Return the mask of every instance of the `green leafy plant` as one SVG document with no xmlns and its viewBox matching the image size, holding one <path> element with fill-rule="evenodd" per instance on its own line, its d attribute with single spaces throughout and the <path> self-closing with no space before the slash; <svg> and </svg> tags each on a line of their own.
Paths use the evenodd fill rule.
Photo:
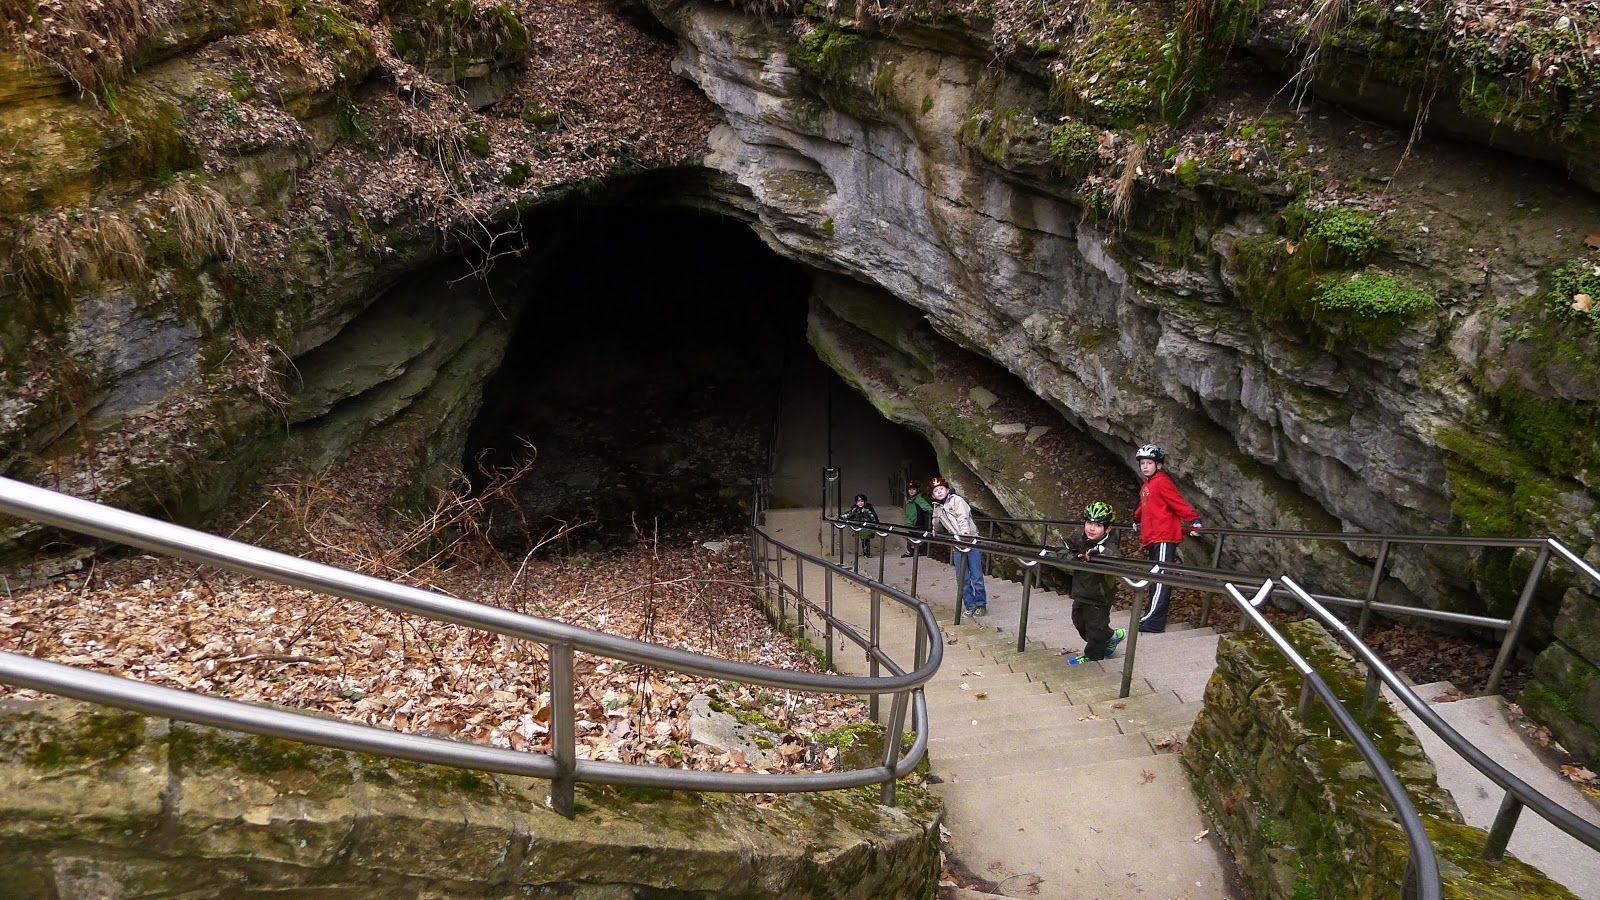
<svg viewBox="0 0 1600 900">
<path fill-rule="evenodd" d="M 1436 307 L 1433 297 L 1427 292 L 1410 285 L 1395 276 L 1364 271 L 1346 279 L 1328 281 L 1313 299 L 1313 320 L 1333 332 L 1377 344 L 1392 338 L 1402 325 L 1417 318 Z"/>
<path fill-rule="evenodd" d="M 1545 306 L 1559 318 L 1583 324 L 1600 334 L 1600 253 L 1570 260 L 1555 269 L 1550 275 L 1550 288 L 1545 297 Z M 1589 296 L 1591 305 L 1587 311 L 1574 306 L 1575 299 L 1585 295 Z"/>
<path fill-rule="evenodd" d="M 1377 216 L 1364 209 L 1336 204 L 1305 212 L 1303 236 L 1319 242 L 1328 255 L 1352 264 L 1364 262 L 1385 243 Z"/>
</svg>

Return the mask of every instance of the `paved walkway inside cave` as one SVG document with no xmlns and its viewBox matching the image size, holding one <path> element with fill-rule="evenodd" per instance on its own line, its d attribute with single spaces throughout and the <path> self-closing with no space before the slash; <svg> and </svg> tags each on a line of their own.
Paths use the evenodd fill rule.
<svg viewBox="0 0 1600 900">
<path fill-rule="evenodd" d="M 991 893 L 965 891 L 956 896 L 1217 898 L 1232 896 L 1222 852 L 1207 826 L 1174 749 L 1181 744 L 1200 707 L 1201 694 L 1213 666 L 1217 636 L 1208 627 L 1141 636 L 1133 695 L 1119 701 L 1121 660 L 1069 668 L 1055 650 L 1082 648 L 1069 618 L 1070 600 L 1042 589 L 1032 591 L 1028 650 L 1016 653 L 1021 584 L 989 578 L 989 614 L 982 622 L 951 626 L 956 598 L 952 567 L 925 559 L 919 563 L 918 594 L 937 609 L 945 637 L 945 662 L 926 690 L 932 730 L 929 754 L 935 789 L 946 803 L 947 851 L 960 868 L 991 884 Z M 770 511 L 767 532 L 800 548 L 827 547 L 815 508 Z M 882 645 L 897 660 L 911 660 L 915 634 L 911 614 L 895 604 L 882 605 Z M 835 612 L 866 630 L 870 601 L 866 590 L 835 580 Z M 910 564 L 893 546 L 884 571 L 886 583 L 909 586 Z M 844 673 L 867 671 L 858 649 L 835 645 L 835 666 Z M 813 597 L 821 572 L 810 566 L 808 591 Z M 863 559 L 862 572 L 876 577 L 878 559 Z M 786 565 L 785 578 L 793 584 L 793 566 Z"/>
</svg>

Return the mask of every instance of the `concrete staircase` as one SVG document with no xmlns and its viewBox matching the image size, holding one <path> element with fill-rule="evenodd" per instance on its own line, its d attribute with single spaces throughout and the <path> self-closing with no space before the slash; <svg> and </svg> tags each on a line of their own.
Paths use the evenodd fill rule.
<svg viewBox="0 0 1600 900">
<path fill-rule="evenodd" d="M 957 865 L 987 885 L 992 895 L 968 891 L 950 896 L 1131 897 L 1231 897 L 1222 855 L 1212 838 L 1199 837 L 1207 828 L 1173 749 L 1180 746 L 1199 709 L 1202 690 L 1212 668 L 1217 637 L 1208 629 L 1174 629 L 1163 635 L 1141 635 L 1132 695 L 1119 700 L 1122 658 L 1070 667 L 1061 652 L 1082 648 L 1069 620 L 1070 600 L 1046 591 L 1032 591 L 1028 647 L 1016 652 L 1021 584 L 988 578 L 990 615 L 954 626 L 955 584 L 951 566 L 920 560 L 917 595 L 938 609 L 944 635 L 944 664 L 926 690 L 931 723 L 930 760 L 936 790 L 947 804 L 948 852 Z M 897 660 L 911 660 L 915 634 L 911 613 L 888 601 L 882 603 L 882 646 Z M 818 546 L 817 510 L 769 512 L 767 532 L 798 547 Z M 868 592 L 835 578 L 835 610 L 843 619 L 865 625 L 871 612 Z M 910 583 L 910 559 L 884 559 L 885 582 L 905 588 Z M 834 644 L 836 667 L 849 673 L 866 671 L 858 649 Z M 823 572 L 812 566 L 804 576 L 812 597 Z M 862 559 L 861 571 L 876 578 L 878 559 Z M 788 565 L 785 580 L 794 584 L 793 566 Z M 1126 626 L 1126 611 L 1114 625 Z"/>
</svg>

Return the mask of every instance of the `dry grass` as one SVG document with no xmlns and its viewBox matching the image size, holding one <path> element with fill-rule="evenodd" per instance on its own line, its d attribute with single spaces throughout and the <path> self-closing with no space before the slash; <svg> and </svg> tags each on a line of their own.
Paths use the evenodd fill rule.
<svg viewBox="0 0 1600 900">
<path fill-rule="evenodd" d="M 1306 50 L 1299 70 L 1292 81 L 1306 89 L 1315 75 L 1315 70 L 1322 47 L 1327 38 L 1337 29 L 1347 8 L 1348 0 L 1321 0 L 1307 25 L 1303 39 Z"/>
<path fill-rule="evenodd" d="M 1125 221 L 1132 210 L 1133 197 L 1139 176 L 1146 160 L 1149 140 L 1147 136 L 1140 134 L 1134 141 L 1125 160 L 1122 172 L 1114 186 L 1110 212 L 1112 217 L 1118 221 Z"/>
<path fill-rule="evenodd" d="M 78 222 L 58 217 L 41 221 L 24 230 L 18 243 L 17 266 L 24 289 L 35 298 L 58 297 L 111 280 L 140 277 L 147 271 L 146 247 L 138 231 L 130 221 L 116 213 L 106 213 Z"/>
<path fill-rule="evenodd" d="M 164 21 L 158 6 L 137 0 L 0 0 L 0 20 L 10 41 L 64 75 L 85 95 L 98 96 L 102 84 L 124 74 L 140 43 Z"/>
<path fill-rule="evenodd" d="M 165 224 L 184 261 L 192 265 L 217 257 L 228 258 L 234 256 L 239 240 L 238 226 L 227 200 L 216 189 L 185 178 L 166 193 L 167 218 Z"/>
</svg>

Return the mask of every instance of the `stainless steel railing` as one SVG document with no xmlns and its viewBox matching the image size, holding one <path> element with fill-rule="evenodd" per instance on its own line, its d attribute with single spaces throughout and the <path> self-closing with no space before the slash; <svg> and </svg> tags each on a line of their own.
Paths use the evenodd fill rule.
<svg viewBox="0 0 1600 900">
<path fill-rule="evenodd" d="M 1553 557 L 1563 562 L 1577 574 L 1600 587 L 1600 572 L 1556 538 L 1487 537 L 1452 535 L 1427 535 L 1354 532 L 1309 532 L 1275 529 L 1249 529 L 1207 526 L 1192 533 L 1214 539 L 1210 567 L 1167 564 L 1165 568 L 1180 571 L 1238 574 L 1219 569 L 1225 543 L 1229 537 L 1317 543 L 1376 544 L 1378 548 L 1363 597 L 1358 598 L 1327 594 L 1314 595 L 1323 603 L 1362 610 L 1356 633 L 1365 634 L 1376 612 L 1502 631 L 1499 650 L 1486 687 L 1488 693 L 1497 694 L 1538 590 Z M 1480 616 L 1376 601 L 1392 549 L 1397 546 L 1448 547 L 1537 550 L 1536 555 L 1510 617 Z M 979 520 L 992 532 L 998 526 L 1010 525 L 1020 529 L 1038 529 L 1041 546 L 1048 546 L 1051 535 L 1083 524 L 1079 520 L 984 517 Z M 1202 604 L 1200 625 L 1209 624 L 1210 596 Z"/>
<path fill-rule="evenodd" d="M 835 518 L 824 519 L 840 532 L 866 533 L 881 540 L 886 554 L 889 536 L 899 536 L 912 546 L 931 543 L 950 547 L 957 569 L 956 621 L 960 620 L 960 567 L 964 556 L 974 550 L 1015 559 L 1023 568 L 1023 593 L 1019 622 L 1017 652 L 1025 652 L 1029 589 L 1038 565 L 1101 572 L 1119 577 L 1136 590 L 1131 621 L 1138 621 L 1144 589 L 1157 583 L 1223 594 L 1237 604 L 1248 622 L 1267 636 L 1303 677 L 1299 714 L 1304 715 L 1312 698 L 1318 698 L 1362 754 L 1393 803 L 1411 846 L 1410 888 L 1425 897 L 1430 876 L 1437 890 L 1438 863 L 1413 808 L 1408 821 L 1409 799 L 1398 803 L 1403 790 L 1371 741 L 1321 677 L 1258 610 L 1271 597 L 1286 597 L 1303 607 L 1356 653 L 1367 666 L 1364 714 L 1370 717 L 1380 697 L 1380 683 L 1388 686 L 1424 724 L 1456 752 L 1506 792 L 1485 842 L 1484 858 L 1501 859 L 1523 808 L 1528 808 L 1589 847 L 1600 851 L 1600 828 L 1542 794 L 1489 757 L 1446 722 L 1330 609 L 1333 604 L 1387 612 L 1390 606 L 1309 592 L 1288 575 L 1268 577 L 1246 572 L 1177 564 L 1151 565 L 1148 560 L 1104 556 L 1099 564 L 1054 556 L 1054 549 L 1012 540 L 983 538 L 962 541 L 889 523 L 865 526 Z M 1555 555 L 1582 576 L 1600 585 L 1600 574 L 1577 553 L 1555 539 L 1500 539 L 1450 537 L 1444 542 L 1476 546 L 1510 545 L 1542 548 L 1535 569 Z M 1137 649 L 1137 628 L 1130 628 L 1125 650 L 1122 695 L 1128 697 Z M 1495 620 L 1444 613 L 1435 617 L 1493 626 Z M 1376 535 L 1374 539 L 1427 544 L 1424 536 Z M 1261 584 L 1253 598 L 1245 598 L 1238 584 Z M 916 594 L 918 556 L 912 556 L 911 593 Z M 1396 606 L 1398 614 L 1439 612 Z M 1329 540 L 1348 536 L 1322 533 L 1315 536 Z M 1230 533 L 1254 534 L 1244 529 L 1226 529 Z M 1501 624 L 1521 624 L 1517 615 Z M 1532 590 L 1524 587 L 1523 608 Z M 1296 536 L 1297 532 L 1277 532 L 1281 536 Z M 843 540 L 838 543 L 842 564 Z"/>
<path fill-rule="evenodd" d="M 794 671 L 717 658 L 630 639 L 399 584 L 272 551 L 0 477 L 0 513 L 304 589 L 547 645 L 551 663 L 551 754 L 504 750 L 441 738 L 394 732 L 304 713 L 260 707 L 88 671 L 10 652 L 0 652 L 0 682 L 196 723 L 414 761 L 551 779 L 551 805 L 566 816 L 572 814 L 574 785 L 579 782 L 737 793 L 809 792 L 882 784 L 884 802 L 893 804 L 895 782 L 912 771 L 926 751 L 928 723 L 921 687 L 936 673 L 943 654 L 937 622 L 928 606 L 897 590 L 881 587 L 878 593 L 913 610 L 917 620 L 918 662 L 908 669 L 883 652 L 875 641 L 826 613 L 828 625 L 871 649 L 875 676 L 851 676 Z M 573 654 L 578 650 L 612 659 L 739 683 L 818 693 L 878 696 L 891 693 L 900 723 L 909 709 L 916 735 L 904 755 L 900 755 L 900 731 L 892 727 L 882 764 L 866 769 L 833 773 L 755 774 L 709 772 L 576 759 Z M 831 563 L 771 539 L 752 526 L 751 541 L 829 567 Z"/>
<path fill-rule="evenodd" d="M 846 540 L 855 548 L 852 568 L 859 568 L 861 540 L 849 539 L 864 534 L 880 541 L 878 589 L 885 589 L 882 560 L 888 554 L 888 537 L 898 534 L 912 547 L 930 543 L 949 547 L 956 567 L 956 623 L 961 619 L 961 567 L 972 550 L 996 552 L 1017 560 L 1025 576 L 1017 652 L 1025 651 L 1027 604 L 1036 569 L 1041 564 L 1113 574 L 1139 589 L 1158 583 L 1222 592 L 1237 604 L 1248 621 L 1263 633 L 1303 678 L 1303 693 L 1299 711 L 1303 717 L 1313 696 L 1322 702 L 1336 723 L 1357 748 L 1388 799 L 1409 846 L 1405 879 L 1407 895 L 1427 900 L 1438 900 L 1443 894 L 1437 855 L 1408 793 L 1379 750 L 1323 678 L 1260 612 L 1258 606 L 1277 591 L 1274 579 L 1201 579 L 1151 566 L 1145 561 L 1135 568 L 1124 558 L 1105 564 L 1055 558 L 1043 548 L 1028 548 L 1026 553 L 1006 543 L 979 538 L 963 541 L 888 523 L 864 525 L 824 515 L 823 520 L 841 539 L 830 544 L 830 554 L 838 553 L 836 565 L 842 569 Z M 1130 626 L 1120 696 L 1129 697 L 1138 629 Z M 916 596 L 920 554 L 912 554 L 910 595 Z M 1246 598 L 1237 584 L 1261 582 L 1253 599 Z M 1131 621 L 1138 622 L 1142 593 L 1137 593 Z"/>
<path fill-rule="evenodd" d="M 1462 735 L 1447 722 L 1342 621 L 1290 578 L 1285 576 L 1280 580 L 1301 605 L 1360 657 L 1368 668 L 1366 703 L 1369 716 L 1379 697 L 1376 683 L 1380 680 L 1432 731 L 1460 756 L 1506 792 L 1495 820 L 1489 831 L 1483 856 L 1493 861 L 1502 858 L 1523 806 L 1531 808 L 1543 818 L 1592 849 L 1600 850 L 1600 827 L 1582 818 L 1541 793 L 1496 762 Z"/>
</svg>

